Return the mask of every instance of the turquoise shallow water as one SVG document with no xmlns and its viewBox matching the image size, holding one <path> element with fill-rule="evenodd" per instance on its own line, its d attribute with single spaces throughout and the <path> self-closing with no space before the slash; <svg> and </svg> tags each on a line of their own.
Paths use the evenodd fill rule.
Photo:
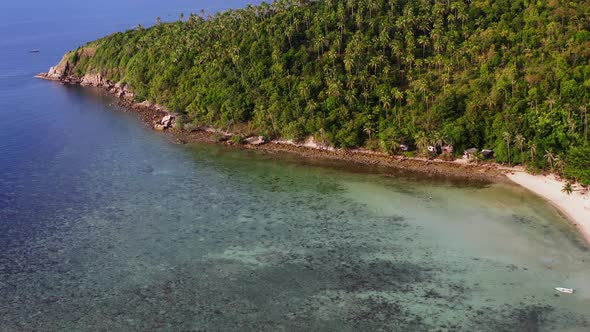
<svg viewBox="0 0 590 332">
<path fill-rule="evenodd" d="M 2 205 L 3 234 L 7 234 L 0 260 L 0 324 L 3 330 L 267 330 L 381 330 L 546 331 L 563 330 L 582 331 L 590 329 L 590 252 L 573 227 L 545 202 L 520 188 L 504 184 L 487 185 L 454 182 L 407 173 L 320 162 L 203 145 L 180 146 L 142 126 L 134 116 L 117 111 L 110 98 L 94 91 L 44 83 L 66 102 L 80 105 L 78 116 L 87 117 L 95 132 L 84 126 L 71 130 L 72 139 L 58 149 L 44 166 L 31 174 L 23 186 L 34 186 L 35 190 L 12 189 L 13 203 Z M 557 286 L 575 287 L 579 291 L 573 296 L 557 295 L 553 288 Z"/>
<path fill-rule="evenodd" d="M 0 320 L 0 331 L 168 330 L 175 331 L 590 331 L 590 253 L 573 226 L 548 204 L 523 189 L 507 184 L 483 185 L 331 162 L 324 162 L 202 145 L 180 146 L 145 127 L 135 116 L 121 111 L 108 96 L 91 89 L 82 89 L 33 79 L 32 75 L 53 65 L 66 50 L 111 31 L 153 21 L 155 16 L 173 17 L 193 4 L 183 0 L 148 1 L 139 9 L 135 0 L 121 1 L 107 0 L 84 6 L 67 1 L 51 8 L 40 0 L 34 10 L 26 10 L 30 2 L 3 2 L 0 6 L 0 100 Z M 577 288 L 573 297 L 555 293 L 554 286 Z M 74 14 L 71 19 L 57 22 L 53 17 L 67 8 Z M 217 5 L 201 0 L 195 9 Z M 31 48 L 41 48 L 41 54 L 27 54 Z M 243 0 L 226 5 L 244 5 Z"/>
</svg>

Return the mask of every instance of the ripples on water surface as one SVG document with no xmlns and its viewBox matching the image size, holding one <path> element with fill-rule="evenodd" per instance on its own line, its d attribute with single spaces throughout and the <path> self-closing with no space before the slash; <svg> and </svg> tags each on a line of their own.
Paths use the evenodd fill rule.
<svg viewBox="0 0 590 332">
<path fill-rule="evenodd" d="M 41 27 L 26 31 L 27 24 L 7 18 L 0 26 L 0 36 L 19 36 L 0 40 L 0 188 L 0 331 L 154 330 L 259 331 L 296 330 L 351 331 L 390 330 L 397 331 L 449 330 L 470 331 L 588 331 L 590 327 L 590 254 L 573 227 L 548 204 L 517 187 L 500 184 L 489 186 L 432 179 L 407 173 L 392 173 L 336 163 L 301 161 L 289 156 L 275 156 L 211 146 L 178 146 L 141 125 L 134 116 L 117 111 L 110 98 L 90 89 L 73 88 L 31 79 L 32 75 L 54 62 L 63 51 L 104 32 L 107 20 L 72 20 L 66 24 L 81 27 L 64 32 L 31 14 Z M 556 286 L 577 288 L 574 296 L 555 294 Z M 114 18 L 119 29 L 138 23 Z M 39 47 L 43 53 L 33 56 L 23 51 Z"/>
</svg>

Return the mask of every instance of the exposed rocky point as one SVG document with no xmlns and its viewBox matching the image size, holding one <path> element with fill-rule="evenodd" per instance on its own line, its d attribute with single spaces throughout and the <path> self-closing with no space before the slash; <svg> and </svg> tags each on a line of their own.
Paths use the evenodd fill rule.
<svg viewBox="0 0 590 332">
<path fill-rule="evenodd" d="M 176 117 L 170 114 L 168 114 L 164 116 L 164 117 L 154 124 L 154 129 L 155 129 L 159 131 L 163 131 L 173 126 L 175 118 Z"/>
</svg>

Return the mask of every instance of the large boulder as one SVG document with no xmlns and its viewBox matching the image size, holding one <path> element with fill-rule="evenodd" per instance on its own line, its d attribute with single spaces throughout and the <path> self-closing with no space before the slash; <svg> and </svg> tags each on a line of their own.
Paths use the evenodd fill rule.
<svg viewBox="0 0 590 332">
<path fill-rule="evenodd" d="M 101 74 L 86 74 L 82 79 L 80 84 L 83 86 L 93 86 L 98 87 L 103 85 L 104 84 L 104 80 Z"/>
<path fill-rule="evenodd" d="M 154 129 L 158 130 L 159 131 L 163 131 L 173 126 L 174 122 L 175 122 L 175 118 L 172 114 L 168 114 L 154 124 Z"/>
<path fill-rule="evenodd" d="M 171 114 L 165 116 L 161 119 L 160 123 L 166 127 L 167 128 L 171 126 L 173 122 L 174 118 Z"/>
<path fill-rule="evenodd" d="M 256 146 L 261 145 L 266 143 L 266 142 L 263 136 L 253 136 L 245 139 L 245 144 L 253 145 Z"/>
<path fill-rule="evenodd" d="M 57 65 L 53 67 L 51 67 L 46 75 L 47 78 L 52 79 L 58 80 L 63 78 L 64 74 Z"/>
<path fill-rule="evenodd" d="M 142 107 L 149 108 L 153 107 L 153 103 L 151 103 L 151 102 L 147 100 L 137 104 L 136 106 Z"/>
</svg>

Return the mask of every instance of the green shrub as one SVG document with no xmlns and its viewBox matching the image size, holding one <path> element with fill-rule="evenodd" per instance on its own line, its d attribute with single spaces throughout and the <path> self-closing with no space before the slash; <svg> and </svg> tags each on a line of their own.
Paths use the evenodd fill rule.
<svg viewBox="0 0 590 332">
<path fill-rule="evenodd" d="M 237 145 L 242 144 L 244 143 L 244 139 L 241 134 L 236 134 L 231 137 L 231 142 Z"/>
<path fill-rule="evenodd" d="M 576 147 L 570 149 L 567 155 L 565 171 L 565 175 L 570 178 L 574 179 L 578 181 L 584 185 L 590 185 L 590 146 L 585 146 L 583 147 Z"/>
<path fill-rule="evenodd" d="M 220 133 L 215 133 L 213 136 L 213 140 L 216 142 L 223 142 L 227 141 L 227 137 L 224 134 Z"/>
</svg>

